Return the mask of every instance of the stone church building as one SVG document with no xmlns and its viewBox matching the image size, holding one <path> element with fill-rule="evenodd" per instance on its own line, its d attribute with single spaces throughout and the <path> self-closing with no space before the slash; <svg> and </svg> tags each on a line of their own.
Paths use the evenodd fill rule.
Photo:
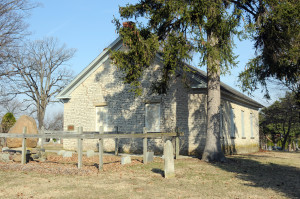
<svg viewBox="0 0 300 199">
<path fill-rule="evenodd" d="M 145 71 L 141 83 L 143 90 L 142 95 L 136 97 L 133 92 L 130 92 L 130 86 L 123 83 L 122 78 L 124 74 L 113 65 L 110 59 L 110 50 L 122 50 L 122 41 L 119 37 L 94 60 L 68 85 L 56 96 L 59 99 L 64 103 L 64 130 L 69 131 L 81 126 L 83 127 L 83 131 L 98 131 L 100 126 L 104 126 L 104 131 L 113 131 L 117 125 L 119 132 L 135 133 L 143 131 L 144 126 L 148 132 L 173 132 L 177 126 L 184 135 L 180 139 L 180 154 L 187 154 L 192 155 L 201 154 L 204 149 L 206 137 L 206 84 L 207 78 L 205 72 L 191 66 L 189 72 L 178 71 L 172 80 L 167 94 L 159 95 L 152 92 L 151 87 L 151 82 L 160 77 L 162 62 L 161 56 L 157 55 L 151 66 Z M 258 110 L 262 105 L 225 84 L 221 82 L 221 96 L 222 110 L 220 115 L 221 139 L 222 147 L 226 153 L 247 153 L 259 151 Z M 142 151 L 142 143 L 141 139 L 121 139 L 118 150 L 126 152 L 137 152 Z M 160 139 L 149 139 L 149 146 L 148 150 L 156 153 L 162 151 L 163 141 Z M 84 150 L 97 149 L 98 144 L 98 140 L 84 140 L 83 144 Z M 114 151 L 115 144 L 113 139 L 104 139 L 104 149 L 107 151 Z M 76 149 L 76 140 L 64 139 L 64 149 L 69 150 Z"/>
</svg>

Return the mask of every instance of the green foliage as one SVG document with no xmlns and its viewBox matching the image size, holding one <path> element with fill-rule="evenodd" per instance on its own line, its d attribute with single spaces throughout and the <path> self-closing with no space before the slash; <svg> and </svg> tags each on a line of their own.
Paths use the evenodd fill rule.
<svg viewBox="0 0 300 199">
<path fill-rule="evenodd" d="M 118 66 L 125 74 L 124 81 L 126 83 L 130 83 L 133 89 L 137 95 L 140 95 L 142 90 L 140 86 L 140 79 L 144 70 L 150 65 L 153 60 L 155 53 L 158 49 L 159 45 L 158 44 L 157 36 L 156 36 L 146 29 L 137 30 L 135 24 L 132 24 L 132 27 L 126 27 L 119 29 L 119 33 L 123 39 L 124 46 L 128 48 L 124 51 L 114 51 L 110 54 L 114 64 Z"/>
<path fill-rule="evenodd" d="M 128 5 L 120 8 L 120 14 L 122 19 L 129 19 L 142 17 L 147 19 L 147 24 L 138 24 L 133 27 L 121 27 L 121 22 L 117 19 L 113 19 L 121 36 L 128 49 L 124 51 L 113 52 L 112 59 L 117 66 L 126 73 L 125 82 L 131 84 L 136 92 L 140 94 L 139 81 L 145 68 L 149 67 L 153 58 L 156 53 L 160 53 L 164 61 L 164 67 L 162 73 L 162 78 L 153 84 L 154 90 L 160 93 L 164 93 L 167 91 L 170 78 L 178 68 L 186 70 L 184 63 L 192 60 L 192 53 L 199 53 L 201 66 L 205 65 L 217 71 L 220 65 L 221 73 L 227 73 L 231 67 L 236 65 L 235 59 L 236 57 L 233 52 L 233 35 L 240 35 L 238 28 L 242 15 L 242 11 L 236 6 L 232 7 L 230 3 L 221 0 L 211 1 L 202 0 L 198 1 L 182 1 L 172 0 L 168 1 L 156 0 L 142 0 L 134 5 Z M 216 62 L 208 60 L 218 60 L 218 65 Z"/>
<path fill-rule="evenodd" d="M 300 0 L 290 0 L 280 1 L 266 0 L 262 7 L 262 11 L 259 13 L 253 34 L 257 56 L 249 61 L 247 65 L 247 69 L 239 75 L 239 78 L 243 84 L 242 85 L 243 91 L 247 90 L 251 92 L 257 89 L 259 84 L 261 84 L 265 91 L 265 96 L 269 98 L 269 94 L 267 86 L 267 80 L 272 78 L 280 81 L 288 87 L 290 87 L 299 94 L 300 88 L 299 86 L 300 82 L 300 49 L 299 51 L 300 43 Z"/>
<path fill-rule="evenodd" d="M 7 133 L 11 127 L 15 124 L 16 120 L 13 114 L 9 112 L 7 113 L 3 116 L 1 124 L 2 130 L 3 133 Z"/>
<path fill-rule="evenodd" d="M 260 113 L 260 128 L 262 132 L 266 135 L 270 137 L 274 144 L 275 143 L 280 142 L 282 146 L 286 147 L 286 143 L 298 138 L 300 134 L 300 107 L 296 100 L 295 93 L 286 93 L 286 96 L 278 101 L 275 101 L 271 106 L 263 108 Z"/>
</svg>

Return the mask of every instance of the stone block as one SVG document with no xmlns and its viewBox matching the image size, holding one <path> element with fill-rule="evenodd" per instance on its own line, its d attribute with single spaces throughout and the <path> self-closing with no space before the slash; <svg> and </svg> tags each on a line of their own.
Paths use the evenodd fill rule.
<svg viewBox="0 0 300 199">
<path fill-rule="evenodd" d="M 38 148 L 37 151 L 41 152 L 45 152 L 45 148 Z"/>
<path fill-rule="evenodd" d="M 35 160 L 35 159 L 39 159 L 39 157 L 40 159 L 39 154 L 35 154 L 31 157 Z"/>
<path fill-rule="evenodd" d="M 87 157 L 91 157 L 95 156 L 95 152 L 92 150 L 88 150 L 87 153 Z"/>
<path fill-rule="evenodd" d="M 164 145 L 164 177 L 166 178 L 170 178 L 175 177 L 174 159 L 173 148 L 173 146 L 170 140 L 168 140 Z"/>
<path fill-rule="evenodd" d="M 66 151 L 67 152 L 63 153 L 63 157 L 65 158 L 68 157 L 72 157 L 72 154 L 74 154 L 70 151 Z"/>
<path fill-rule="evenodd" d="M 7 150 L 9 150 L 9 148 L 7 147 L 3 147 L 2 149 L 2 153 L 3 152 Z"/>
<path fill-rule="evenodd" d="M 130 164 L 131 162 L 131 157 L 129 156 L 122 156 L 121 159 L 121 163 L 122 165 L 126 164 Z"/>
<path fill-rule="evenodd" d="M 18 119 L 14 125 L 9 131 L 8 133 L 17 134 L 22 134 L 23 132 L 23 128 L 27 126 L 27 130 L 26 134 L 38 134 L 38 130 L 37 127 L 36 122 L 34 119 L 34 118 L 24 115 Z M 23 147 L 22 146 L 22 138 L 7 138 L 7 146 L 11 148 Z M 30 147 L 33 148 L 37 146 L 38 138 L 29 138 L 27 139 L 26 140 L 26 147 Z"/>
<path fill-rule="evenodd" d="M 61 150 L 57 152 L 58 155 L 62 155 L 67 151 L 63 150 Z"/>
<path fill-rule="evenodd" d="M 13 157 L 13 161 L 16 162 L 21 162 L 22 158 L 22 156 L 20 155 L 14 155 Z"/>
<path fill-rule="evenodd" d="M 7 153 L 0 153 L 0 162 L 9 162 L 10 160 L 10 155 Z"/>
<path fill-rule="evenodd" d="M 147 152 L 146 155 L 147 163 L 152 162 L 153 162 L 154 156 L 154 152 Z"/>
</svg>

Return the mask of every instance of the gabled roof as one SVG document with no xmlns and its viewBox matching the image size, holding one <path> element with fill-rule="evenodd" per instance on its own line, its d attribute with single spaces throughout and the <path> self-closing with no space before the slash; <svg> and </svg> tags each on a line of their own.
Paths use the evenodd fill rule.
<svg viewBox="0 0 300 199">
<path fill-rule="evenodd" d="M 75 88 L 79 85 L 86 79 L 96 70 L 97 70 L 97 65 L 99 66 L 103 63 L 109 58 L 109 54 L 110 50 L 118 50 L 122 45 L 122 41 L 120 37 L 119 37 L 113 42 L 98 55 L 88 66 L 75 77 L 75 79 L 70 82 L 56 97 L 58 99 L 70 99 L 70 95 Z"/>
<path fill-rule="evenodd" d="M 99 66 L 106 61 L 109 57 L 110 50 L 116 50 L 120 49 L 122 45 L 122 41 L 120 37 L 119 37 L 113 42 L 98 56 L 81 72 L 76 76 L 74 80 L 65 87 L 56 97 L 58 99 L 71 99 L 70 95 L 75 88 L 76 88 L 95 71 L 96 71 Z M 221 98 L 232 99 L 244 103 L 256 108 L 261 108 L 264 106 L 247 96 L 227 85 L 221 82 Z M 190 78 L 194 80 L 198 84 L 191 89 L 203 89 L 207 87 L 206 83 L 207 81 L 207 74 L 203 71 L 193 66 L 187 65 L 191 70 L 188 74 Z M 161 60 L 161 56 L 157 55 L 157 57 Z"/>
</svg>

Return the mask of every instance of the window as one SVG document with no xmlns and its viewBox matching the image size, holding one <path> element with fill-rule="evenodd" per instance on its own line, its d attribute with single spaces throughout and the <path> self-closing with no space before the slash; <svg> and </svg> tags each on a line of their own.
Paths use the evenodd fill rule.
<svg viewBox="0 0 300 199">
<path fill-rule="evenodd" d="M 250 126 L 251 136 L 252 140 L 254 138 L 253 129 L 253 115 L 254 114 L 250 113 Z"/>
<path fill-rule="evenodd" d="M 152 132 L 160 132 L 160 104 L 156 103 L 154 104 L 146 104 L 145 106 L 146 110 L 145 119 L 145 123 L 147 131 Z"/>
<path fill-rule="evenodd" d="M 242 130 L 241 128 L 242 134 L 242 139 L 243 139 L 247 138 L 245 136 L 244 120 L 244 112 L 245 111 L 241 110 L 241 126 Z"/>
<path fill-rule="evenodd" d="M 108 107 L 106 106 L 99 106 L 101 107 L 96 107 L 96 131 L 99 131 L 100 126 L 103 126 L 104 130 L 104 131 L 108 131 Z"/>
<path fill-rule="evenodd" d="M 231 130 L 230 137 L 234 139 L 235 137 L 235 128 L 234 117 L 235 117 L 234 113 L 234 109 L 232 108 L 231 107 L 230 114 L 230 119 L 231 123 L 230 121 L 231 126 Z"/>
<path fill-rule="evenodd" d="M 220 137 L 221 139 L 224 138 L 223 131 L 223 107 L 221 104 L 220 109 Z"/>
</svg>

